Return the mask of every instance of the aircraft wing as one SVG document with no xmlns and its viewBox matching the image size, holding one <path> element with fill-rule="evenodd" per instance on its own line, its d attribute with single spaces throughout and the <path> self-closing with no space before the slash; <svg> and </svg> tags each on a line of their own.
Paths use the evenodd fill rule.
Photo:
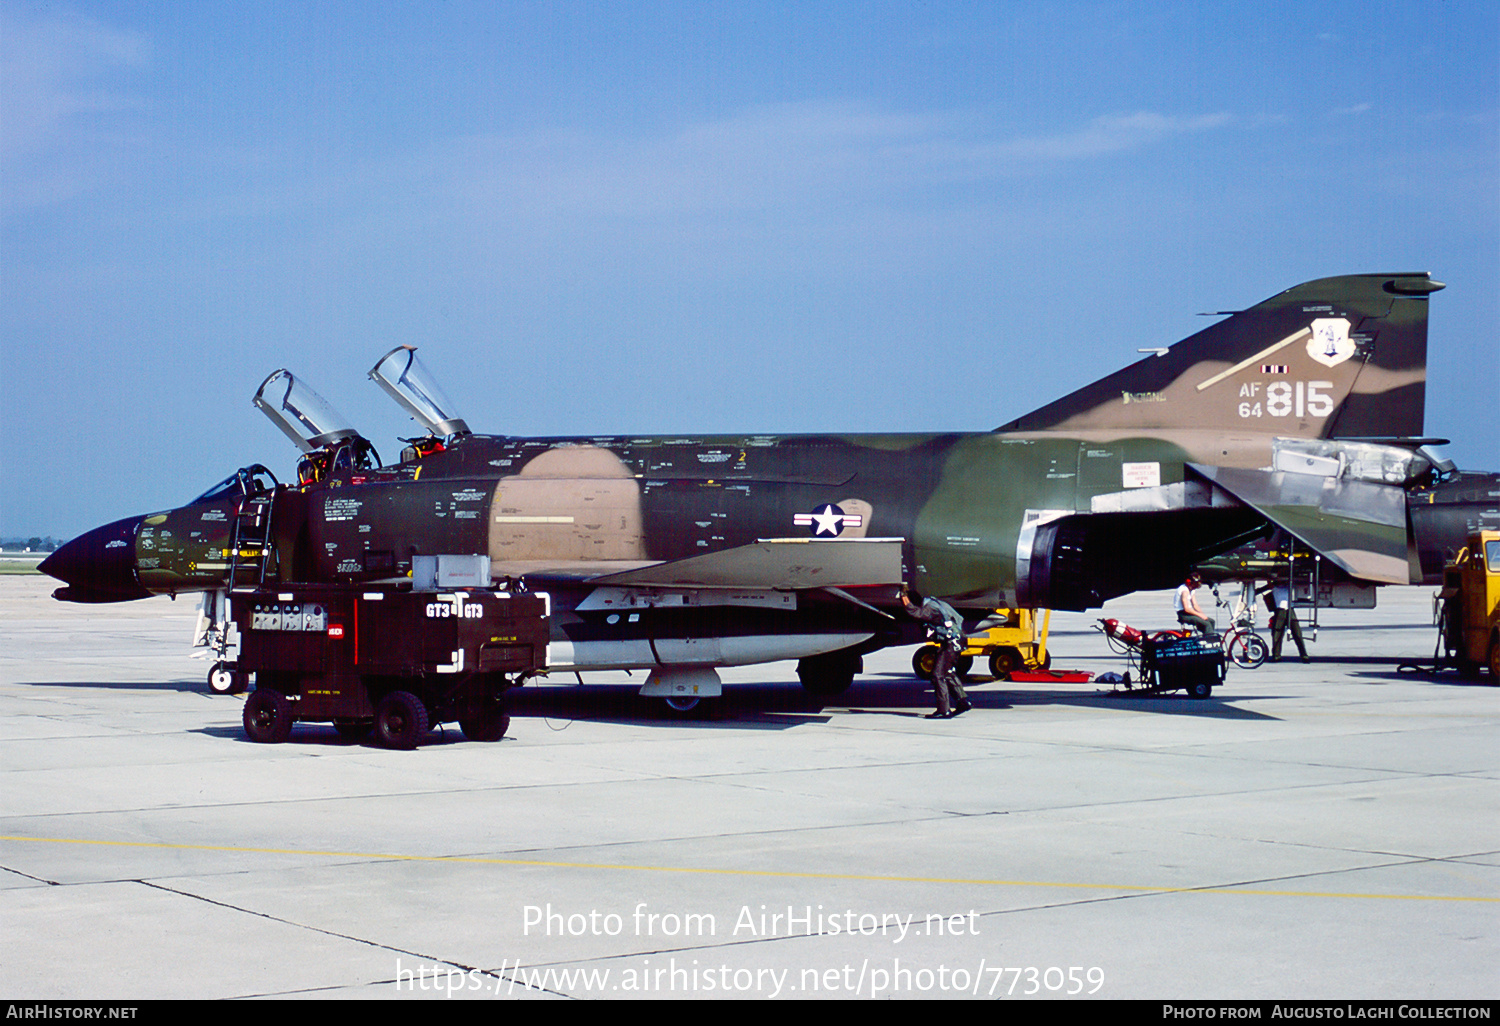
<svg viewBox="0 0 1500 1026">
<path fill-rule="evenodd" d="M 620 586 L 783 589 L 788 590 L 869 585 L 898 584 L 902 581 L 902 539 L 830 539 L 792 538 L 788 539 L 762 539 L 752 544 L 590 578 L 592 583 Z"/>
<path fill-rule="evenodd" d="M 1334 476 L 1189 464 L 1192 470 L 1240 500 L 1357 579 L 1387 584 L 1409 584 L 1406 496 L 1403 487 Z"/>
<path fill-rule="evenodd" d="M 610 569 L 583 577 L 575 568 L 533 568 L 526 577 L 552 594 L 555 610 L 566 611 L 554 622 L 553 665 L 576 669 L 654 668 L 642 694 L 705 697 L 720 694 L 720 680 L 702 666 L 728 666 L 787 659 L 810 661 L 797 671 L 815 682 L 828 678 L 829 694 L 847 687 L 858 667 L 858 655 L 845 652 L 871 640 L 893 617 L 843 589 L 901 583 L 903 539 L 790 539 L 763 539 L 728 549 L 662 562 Z"/>
</svg>

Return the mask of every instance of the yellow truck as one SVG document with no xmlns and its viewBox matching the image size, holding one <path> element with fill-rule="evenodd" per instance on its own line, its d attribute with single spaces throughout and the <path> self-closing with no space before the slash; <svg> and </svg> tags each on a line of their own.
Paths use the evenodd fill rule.
<svg viewBox="0 0 1500 1026">
<path fill-rule="evenodd" d="M 1440 624 L 1441 648 L 1446 651 L 1443 662 L 1473 675 L 1487 665 L 1491 684 L 1500 684 L 1500 531 L 1481 531 L 1470 535 L 1467 546 L 1445 567 L 1443 588 L 1439 595 L 1441 601 Z"/>
</svg>

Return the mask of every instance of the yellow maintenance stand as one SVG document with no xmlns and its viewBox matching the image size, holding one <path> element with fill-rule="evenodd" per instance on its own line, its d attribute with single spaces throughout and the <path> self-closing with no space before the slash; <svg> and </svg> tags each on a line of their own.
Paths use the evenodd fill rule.
<svg viewBox="0 0 1500 1026">
<path fill-rule="evenodd" d="M 1049 669 L 1051 660 L 1046 645 L 1050 621 L 1050 610 L 1002 609 L 996 610 L 977 625 L 975 633 L 966 636 L 966 646 L 954 667 L 961 677 L 967 678 L 977 657 L 988 656 L 990 673 L 998 681 L 1009 681 L 1011 672 Z M 937 644 L 928 643 L 917 649 L 912 658 L 912 670 L 919 679 L 930 680 L 938 653 Z"/>
<path fill-rule="evenodd" d="M 1481 531 L 1470 535 L 1467 546 L 1444 569 L 1444 586 L 1438 597 L 1443 601 L 1440 616 L 1440 648 L 1447 650 L 1442 662 L 1474 675 L 1487 664 L 1491 684 L 1500 684 L 1500 531 Z"/>
</svg>

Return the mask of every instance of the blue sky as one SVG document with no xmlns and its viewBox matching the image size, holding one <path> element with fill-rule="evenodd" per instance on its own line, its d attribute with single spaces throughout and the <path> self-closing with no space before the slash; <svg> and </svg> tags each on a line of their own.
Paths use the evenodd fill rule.
<svg viewBox="0 0 1500 1026">
<path fill-rule="evenodd" d="M 1500 6 L 1491 2 L 1113 3 L 30 3 L 0 0 L 0 429 L 0 534 L 70 536 L 101 522 L 181 503 L 238 466 L 258 461 L 289 477 L 295 451 L 248 402 L 260 379 L 280 365 L 298 372 L 392 457 L 412 428 L 364 374 L 389 347 L 414 343 L 476 430 L 511 434 L 987 430 L 1204 326 L 1197 312 L 1241 308 L 1305 280 L 1342 273 L 1428 270 L 1450 287 L 1432 300 L 1427 427 L 1463 466 L 1500 470 Z"/>
</svg>

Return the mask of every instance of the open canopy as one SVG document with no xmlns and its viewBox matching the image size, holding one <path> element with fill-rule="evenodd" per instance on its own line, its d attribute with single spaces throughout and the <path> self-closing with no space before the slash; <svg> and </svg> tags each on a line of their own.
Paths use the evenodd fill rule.
<svg viewBox="0 0 1500 1026">
<path fill-rule="evenodd" d="M 253 403 L 304 452 L 309 452 L 349 438 L 358 437 L 358 432 L 328 402 L 285 369 L 279 369 L 265 379 L 253 399 Z"/>
<path fill-rule="evenodd" d="M 416 355 L 416 346 L 404 345 L 391 350 L 371 370 L 368 375 L 404 409 L 433 435 L 439 437 L 470 433 L 466 422 L 455 414 L 453 405 Z"/>
</svg>

